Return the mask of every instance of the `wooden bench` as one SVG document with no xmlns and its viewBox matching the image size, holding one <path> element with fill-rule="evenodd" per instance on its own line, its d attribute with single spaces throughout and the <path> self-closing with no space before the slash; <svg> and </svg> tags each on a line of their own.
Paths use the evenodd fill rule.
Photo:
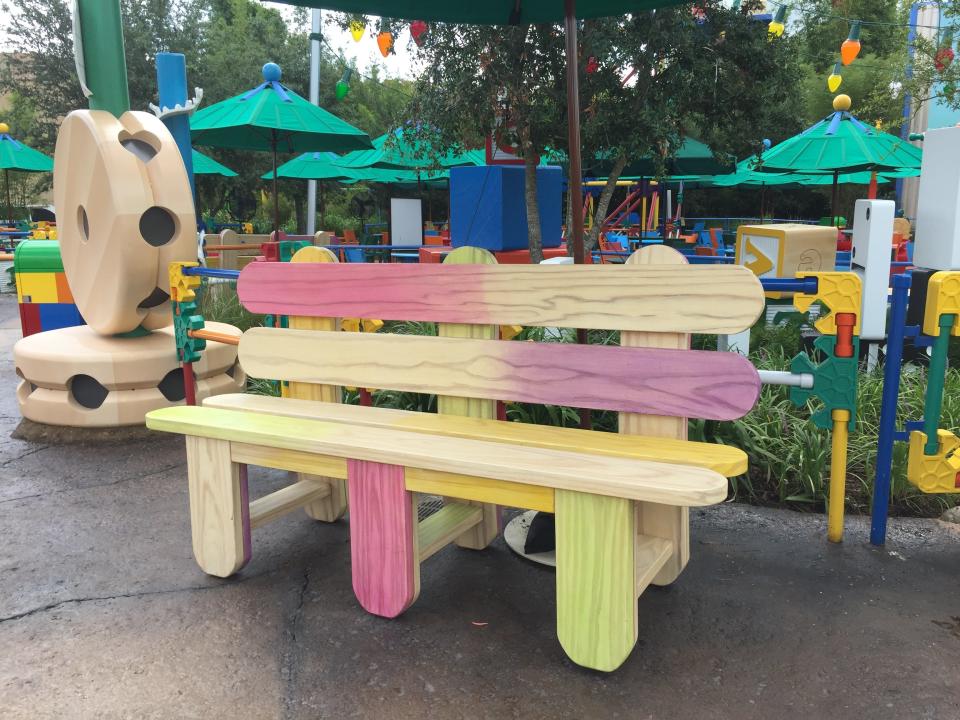
<svg viewBox="0 0 960 720">
<path fill-rule="evenodd" d="M 290 398 L 238 395 L 211 398 L 203 407 L 170 408 L 148 414 L 148 427 L 187 435 L 193 547 L 198 563 L 208 573 L 228 577 L 250 558 L 250 530 L 301 506 L 314 518 L 331 521 L 343 516 L 349 487 L 353 587 L 361 605 L 371 613 L 394 618 L 419 596 L 419 564 L 450 542 L 480 550 L 497 536 L 497 504 L 556 514 L 557 632 L 564 650 L 579 665 L 612 671 L 627 658 L 637 639 L 637 598 L 649 584 L 667 585 L 676 579 L 689 558 L 688 507 L 719 503 L 727 497 L 727 478 L 746 471 L 746 455 L 735 448 L 686 441 L 687 417 L 732 420 L 752 409 L 761 385 L 753 365 L 737 354 L 689 351 L 689 333 L 734 333 L 751 326 L 763 309 L 763 291 L 754 274 L 740 266 L 687 266 L 679 253 L 661 246 L 642 249 L 621 266 L 498 266 L 488 252 L 467 247 L 453 251 L 444 265 L 341 265 L 323 248 L 305 248 L 292 264 L 251 264 L 242 273 L 237 287 L 242 302 L 251 312 L 290 316 L 290 329 L 252 328 L 240 338 L 239 358 L 248 375 L 290 381 Z M 501 422 L 494 420 L 496 399 L 619 411 L 619 434 Z M 498 325 L 620 329 L 620 347 L 495 340 Z M 438 414 L 337 404 L 344 385 L 438 394 Z M 336 332 L 339 316 L 438 322 L 439 337 Z M 299 472 L 297 483 L 248 503 L 245 468 L 251 464 Z M 418 524 L 416 493 L 443 495 L 445 507 Z"/>
</svg>

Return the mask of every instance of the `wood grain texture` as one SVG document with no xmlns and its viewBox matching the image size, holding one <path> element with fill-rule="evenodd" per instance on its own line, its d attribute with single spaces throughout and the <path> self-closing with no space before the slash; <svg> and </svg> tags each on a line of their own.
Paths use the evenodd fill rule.
<svg viewBox="0 0 960 720">
<path fill-rule="evenodd" d="M 257 377 L 385 388 L 404 391 L 481 398 L 725 420 L 740 418 L 755 405 L 760 389 L 759 375 L 749 360 L 735 353 L 528 342 L 512 342 L 398 335 L 311 332 L 285 329 L 253 328 L 242 335 L 238 355 L 247 374 Z"/>
<path fill-rule="evenodd" d="M 250 545 L 248 508 L 241 485 L 240 466 L 231 461 L 229 445 L 227 441 L 200 437 L 186 437 L 188 480 L 193 552 L 197 563 L 205 573 L 219 577 L 229 577 L 245 565 L 250 559 Z"/>
<path fill-rule="evenodd" d="M 419 558 L 415 500 L 413 494 L 404 489 L 404 469 L 400 466 L 354 460 L 348 460 L 348 482 L 351 501 L 350 528 L 353 589 L 362 607 L 372 614 L 390 618 L 400 614 L 414 602 L 419 593 Z"/>
<path fill-rule="evenodd" d="M 615 434 L 604 432 L 470 418 L 462 418 L 386 408 L 369 408 L 350 405 L 333 405 L 304 401 L 287 401 L 279 398 L 247 394 L 230 394 L 213 397 L 204 401 L 204 406 L 376 427 L 537 447 L 697 466 L 713 470 L 727 477 L 743 474 L 747 467 L 747 456 L 742 450 L 726 445 Z M 269 467 L 283 467 L 250 460 L 236 460 Z M 533 506 L 517 505 L 531 509 L 540 509 Z"/>
<path fill-rule="evenodd" d="M 479 504 L 512 507 L 549 512 L 554 512 L 554 492 L 552 488 L 527 484 L 472 477 L 468 475 L 415 468 L 408 468 L 406 474 L 406 485 L 408 490 L 431 495 L 438 495 L 463 501 L 474 501 Z"/>
<path fill-rule="evenodd" d="M 329 495 L 330 491 L 329 484 L 310 480 L 301 480 L 250 503 L 249 517 L 251 529 L 256 529 L 292 511 Z"/>
<path fill-rule="evenodd" d="M 150 429 L 346 458 L 399 465 L 521 483 L 659 503 L 695 506 L 714 504 L 726 498 L 727 482 L 723 476 L 703 468 L 665 463 L 439 436 L 412 432 L 201 407 L 173 407 L 153 411 L 147 415 L 147 425 Z"/>
<path fill-rule="evenodd" d="M 650 581 L 658 585 L 666 585 L 674 582 L 689 561 L 689 509 L 677 506 L 667 506 L 648 503 L 636 503 L 637 529 L 640 536 L 654 536 L 666 539 L 672 549 L 671 557 L 663 563 L 657 573 Z M 629 434 L 686 440 L 688 435 L 688 418 L 684 416 L 671 416 L 652 414 L 619 413 L 619 430 L 621 434 Z M 621 332 L 621 345 L 627 347 L 649 347 L 684 350 L 690 346 L 690 335 L 682 333 L 625 332 Z M 687 261 L 682 254 L 673 249 L 662 246 L 651 246 L 633 253 L 626 262 L 631 265 L 685 265 Z M 649 566 L 637 567 L 637 577 L 646 577 L 649 573 Z M 638 564 L 647 562 L 647 554 L 637 551 Z"/>
<path fill-rule="evenodd" d="M 345 458 L 298 452 L 290 450 L 231 441 L 231 456 L 234 462 L 302 473 L 346 480 L 347 474 Z"/>
<path fill-rule="evenodd" d="M 735 333 L 753 325 L 763 309 L 764 300 L 759 280 L 745 267 L 733 265 L 709 265 L 650 267 L 631 265 L 489 265 L 381 264 L 299 265 L 256 263 L 244 268 L 237 285 L 242 304 L 255 313 L 349 317 L 372 317 L 394 320 L 655 331 L 675 331 L 705 333 Z"/>
<path fill-rule="evenodd" d="M 437 400 L 438 414 L 491 419 L 496 419 L 496 400 L 446 395 L 438 395 Z M 458 546 L 470 549 L 483 549 L 493 541 L 499 532 L 499 510 L 497 505 L 487 504 L 483 506 L 482 521 L 473 525 L 469 530 L 454 540 Z M 495 325 L 464 324 L 458 323 L 438 323 L 438 337 L 494 340 L 499 338 L 499 328 Z M 487 250 L 471 247 L 461 247 L 450 252 L 444 260 L 444 265 L 496 265 L 496 258 Z"/>
<path fill-rule="evenodd" d="M 441 509 L 420 522 L 418 526 L 419 558 L 421 563 L 437 552 L 470 528 L 482 522 L 482 508 L 464 503 L 453 502 L 444 505 Z"/>
<path fill-rule="evenodd" d="M 308 516 L 316 520 L 331 522 L 338 520 L 345 514 L 347 507 L 347 486 L 345 480 L 329 478 L 327 482 L 331 491 L 324 497 L 304 507 Z M 286 389 L 286 397 L 304 400 L 312 400 L 330 403 L 340 403 L 342 395 L 341 390 L 338 386 L 291 382 Z M 288 320 L 290 328 L 302 330 L 338 331 L 340 320 L 335 318 L 291 316 Z M 291 263 L 338 263 L 337 257 L 332 251 L 323 247 L 308 246 L 297 251 L 291 259 Z M 319 476 L 301 476 L 301 480 L 322 480 Z"/>
<path fill-rule="evenodd" d="M 632 651 L 637 639 L 637 622 L 635 568 L 635 512 L 632 501 L 561 490 L 556 492 L 556 537 L 557 635 L 566 654 L 578 665 L 609 672 L 620 666 Z"/>
</svg>

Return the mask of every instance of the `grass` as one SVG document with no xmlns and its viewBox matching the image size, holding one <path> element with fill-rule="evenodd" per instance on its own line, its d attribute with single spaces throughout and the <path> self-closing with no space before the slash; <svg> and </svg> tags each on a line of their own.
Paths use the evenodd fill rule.
<svg viewBox="0 0 960 720">
<path fill-rule="evenodd" d="M 744 418 L 731 422 L 690 420 L 689 439 L 730 445 L 743 449 L 750 458 L 750 472 L 731 481 L 731 495 L 739 500 L 757 504 L 788 506 L 798 510 L 823 511 L 829 487 L 831 433 L 817 428 L 809 420 L 813 406 L 796 408 L 790 401 L 788 387 L 764 386 L 757 406 Z M 856 428 L 849 438 L 846 504 L 850 512 L 869 513 L 876 457 L 883 370 L 868 373 L 861 368 Z M 788 370 L 790 358 L 804 349 L 802 333 L 807 317 L 796 314 L 777 327 L 756 326 L 752 331 L 750 359 L 758 369 Z M 933 516 L 958 502 L 957 495 L 924 495 L 906 481 L 907 445 L 899 441 L 894 448 L 891 496 L 891 514 Z M 262 324 L 264 319 L 242 309 L 230 284 L 205 287 L 199 302 L 205 318 L 238 326 L 243 329 Z M 575 408 L 507 402 L 507 416 L 510 421 L 578 428 L 581 412 Z M 903 370 L 897 423 L 921 418 L 926 384 L 926 368 L 907 364 Z M 375 406 L 430 412 L 436 412 L 436 396 L 383 389 L 372 393 Z M 947 370 L 941 427 L 956 431 L 960 425 L 960 370 Z M 576 334 L 570 329 L 525 328 L 517 339 L 545 342 L 573 342 Z M 382 332 L 435 336 L 436 328 L 433 323 L 388 322 Z M 616 432 L 616 412 L 591 412 L 593 429 Z M 278 382 L 250 379 L 247 390 L 257 394 L 280 395 Z M 617 332 L 589 331 L 591 344 L 618 344 Z M 697 349 L 716 349 L 715 336 L 694 336 L 692 346 Z M 344 402 L 359 404 L 359 393 L 354 389 L 344 390 Z"/>
</svg>

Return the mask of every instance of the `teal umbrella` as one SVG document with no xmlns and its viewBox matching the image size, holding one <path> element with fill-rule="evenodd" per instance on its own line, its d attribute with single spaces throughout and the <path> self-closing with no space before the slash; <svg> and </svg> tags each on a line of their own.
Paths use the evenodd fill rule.
<svg viewBox="0 0 960 720">
<path fill-rule="evenodd" d="M 224 177 L 236 177 L 237 173 L 229 168 L 210 157 L 192 148 L 193 171 L 195 175 L 220 175 Z"/>
<path fill-rule="evenodd" d="M 565 48 L 566 63 L 567 105 L 569 121 L 568 139 L 571 155 L 569 186 L 572 196 L 579 197 L 582 192 L 582 177 L 580 135 L 580 111 L 578 63 L 577 18 L 588 18 L 640 13 L 679 3 L 683 0 L 593 0 L 582 2 L 578 9 L 576 0 L 488 0 L 484 2 L 451 2 L 447 0 L 280 0 L 285 3 L 309 7 L 323 8 L 357 14 L 371 14 L 404 19 L 494 25 L 545 23 L 563 22 L 566 39 Z M 582 213 L 573 213 L 572 236 L 575 263 L 584 263 L 583 230 Z"/>
<path fill-rule="evenodd" d="M 371 148 L 371 142 L 367 134 L 306 100 L 280 83 L 281 68 L 273 62 L 263 65 L 264 82 L 252 90 L 201 110 L 191 118 L 191 136 L 194 143 L 218 147 L 272 152 L 274 172 L 277 170 L 277 152 L 336 151 L 350 151 Z M 279 234 L 279 205 L 275 176 L 274 179 L 274 229 Z"/>
<path fill-rule="evenodd" d="M 450 175 L 444 171 L 432 171 L 424 172 L 375 167 L 362 167 L 354 168 L 344 167 L 339 164 L 340 157 L 333 153 L 312 152 L 300 155 L 277 168 L 277 176 L 281 178 L 324 180 L 334 180 L 344 182 L 357 182 L 361 181 L 391 183 L 415 183 L 420 179 L 424 181 L 444 180 Z M 263 179 L 272 180 L 274 172 L 270 171 L 261 176 Z"/>
<path fill-rule="evenodd" d="M 375 168 L 397 170 L 419 170 L 432 168 L 438 165 L 443 168 L 485 164 L 485 152 L 475 150 L 456 152 L 445 148 L 435 149 L 429 142 L 409 137 L 404 128 L 398 128 L 371 141 L 374 149 L 352 152 L 335 161 L 335 164 L 345 168 Z"/>
<path fill-rule="evenodd" d="M 0 123 L 0 166 L 4 171 L 8 217 L 9 222 L 13 222 L 13 212 L 10 192 L 9 175 L 10 170 L 26 172 L 53 172 L 53 161 L 50 157 L 23 144 L 13 138 L 9 133 L 9 126 L 5 123 Z"/>
</svg>

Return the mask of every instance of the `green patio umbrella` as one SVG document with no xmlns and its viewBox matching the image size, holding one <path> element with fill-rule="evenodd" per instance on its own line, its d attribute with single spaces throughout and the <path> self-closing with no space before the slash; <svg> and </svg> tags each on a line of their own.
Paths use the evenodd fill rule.
<svg viewBox="0 0 960 720">
<path fill-rule="evenodd" d="M 330 180 L 356 182 L 361 181 L 391 183 L 416 183 L 419 177 L 425 181 L 444 180 L 450 175 L 444 171 L 419 172 L 414 170 L 406 170 L 376 167 L 343 167 L 338 162 L 341 158 L 334 153 L 311 152 L 302 154 L 278 167 L 276 172 L 278 177 L 285 178 L 315 180 Z M 273 179 L 273 171 L 269 171 L 260 177 L 267 180 Z"/>
<path fill-rule="evenodd" d="M 435 152 L 428 142 L 410 138 L 403 128 L 398 128 L 393 131 L 380 136 L 372 141 L 374 147 L 370 150 L 352 152 L 336 160 L 334 164 L 346 168 L 375 168 L 397 170 L 419 170 L 434 167 L 435 163 Z M 449 150 L 441 154 L 436 162 L 440 167 L 445 168 L 472 165 L 485 165 L 485 153 L 477 150 L 469 150 L 458 153 Z"/>
<path fill-rule="evenodd" d="M 276 172 L 278 152 L 347 151 L 367 149 L 372 145 L 367 134 L 306 100 L 280 83 L 281 69 L 274 63 L 266 63 L 263 68 L 264 82 L 252 90 L 199 111 L 191 118 L 191 138 L 196 144 L 227 148 L 270 151 L 273 157 L 273 167 Z M 273 182 L 274 208 L 274 229 L 279 233 L 279 203 L 275 176 Z"/>
<path fill-rule="evenodd" d="M 881 131 L 862 122 L 850 113 L 851 99 L 846 95 L 838 95 L 833 102 L 834 112 L 801 133 L 786 140 L 762 154 L 754 168 L 758 172 L 813 174 L 832 176 L 833 194 L 833 217 L 837 216 L 838 191 L 839 179 L 842 174 L 867 171 L 881 173 L 920 172 L 922 151 L 901 138 Z"/>
<path fill-rule="evenodd" d="M 700 140 L 692 137 L 684 137 L 680 146 L 674 154 L 665 159 L 664 166 L 668 176 L 711 176 L 734 172 L 736 168 L 736 158 L 729 154 L 719 160 L 711 148 Z M 655 178 L 661 170 L 654 158 L 649 155 L 629 163 L 622 171 L 621 178 L 625 179 L 632 178 L 648 179 Z M 587 162 L 583 168 L 586 175 L 599 177 L 606 176 L 614 164 L 616 159 L 612 151 L 598 151 L 591 162 Z M 552 150 L 546 154 L 546 162 L 568 166 L 568 154 L 562 150 Z"/>
<path fill-rule="evenodd" d="M 13 212 L 10 192 L 9 175 L 10 170 L 25 172 L 53 172 L 53 159 L 15 140 L 9 133 L 9 126 L 5 123 L 0 123 L 0 166 L 4 171 L 8 220 L 13 222 Z"/>
<path fill-rule="evenodd" d="M 572 197 L 582 196 L 582 176 L 580 134 L 580 113 L 578 63 L 577 18 L 591 18 L 645 12 L 660 7 L 678 4 L 683 0 L 592 0 L 582 3 L 578 10 L 576 0 L 488 0 L 484 2 L 451 2 L 447 0 L 279 0 L 287 4 L 329 9 L 358 14 L 371 14 L 403 19 L 493 25 L 548 23 L 563 23 L 566 37 L 567 103 L 569 120 L 568 139 L 571 160 L 569 186 Z M 583 219 L 580 213 L 573 213 L 572 236 L 575 262 L 584 263 L 583 230 Z"/>
<path fill-rule="evenodd" d="M 224 177 L 236 177 L 237 173 L 229 168 L 210 157 L 192 148 L 193 171 L 195 175 L 205 174 L 206 175 L 220 175 Z"/>
</svg>

